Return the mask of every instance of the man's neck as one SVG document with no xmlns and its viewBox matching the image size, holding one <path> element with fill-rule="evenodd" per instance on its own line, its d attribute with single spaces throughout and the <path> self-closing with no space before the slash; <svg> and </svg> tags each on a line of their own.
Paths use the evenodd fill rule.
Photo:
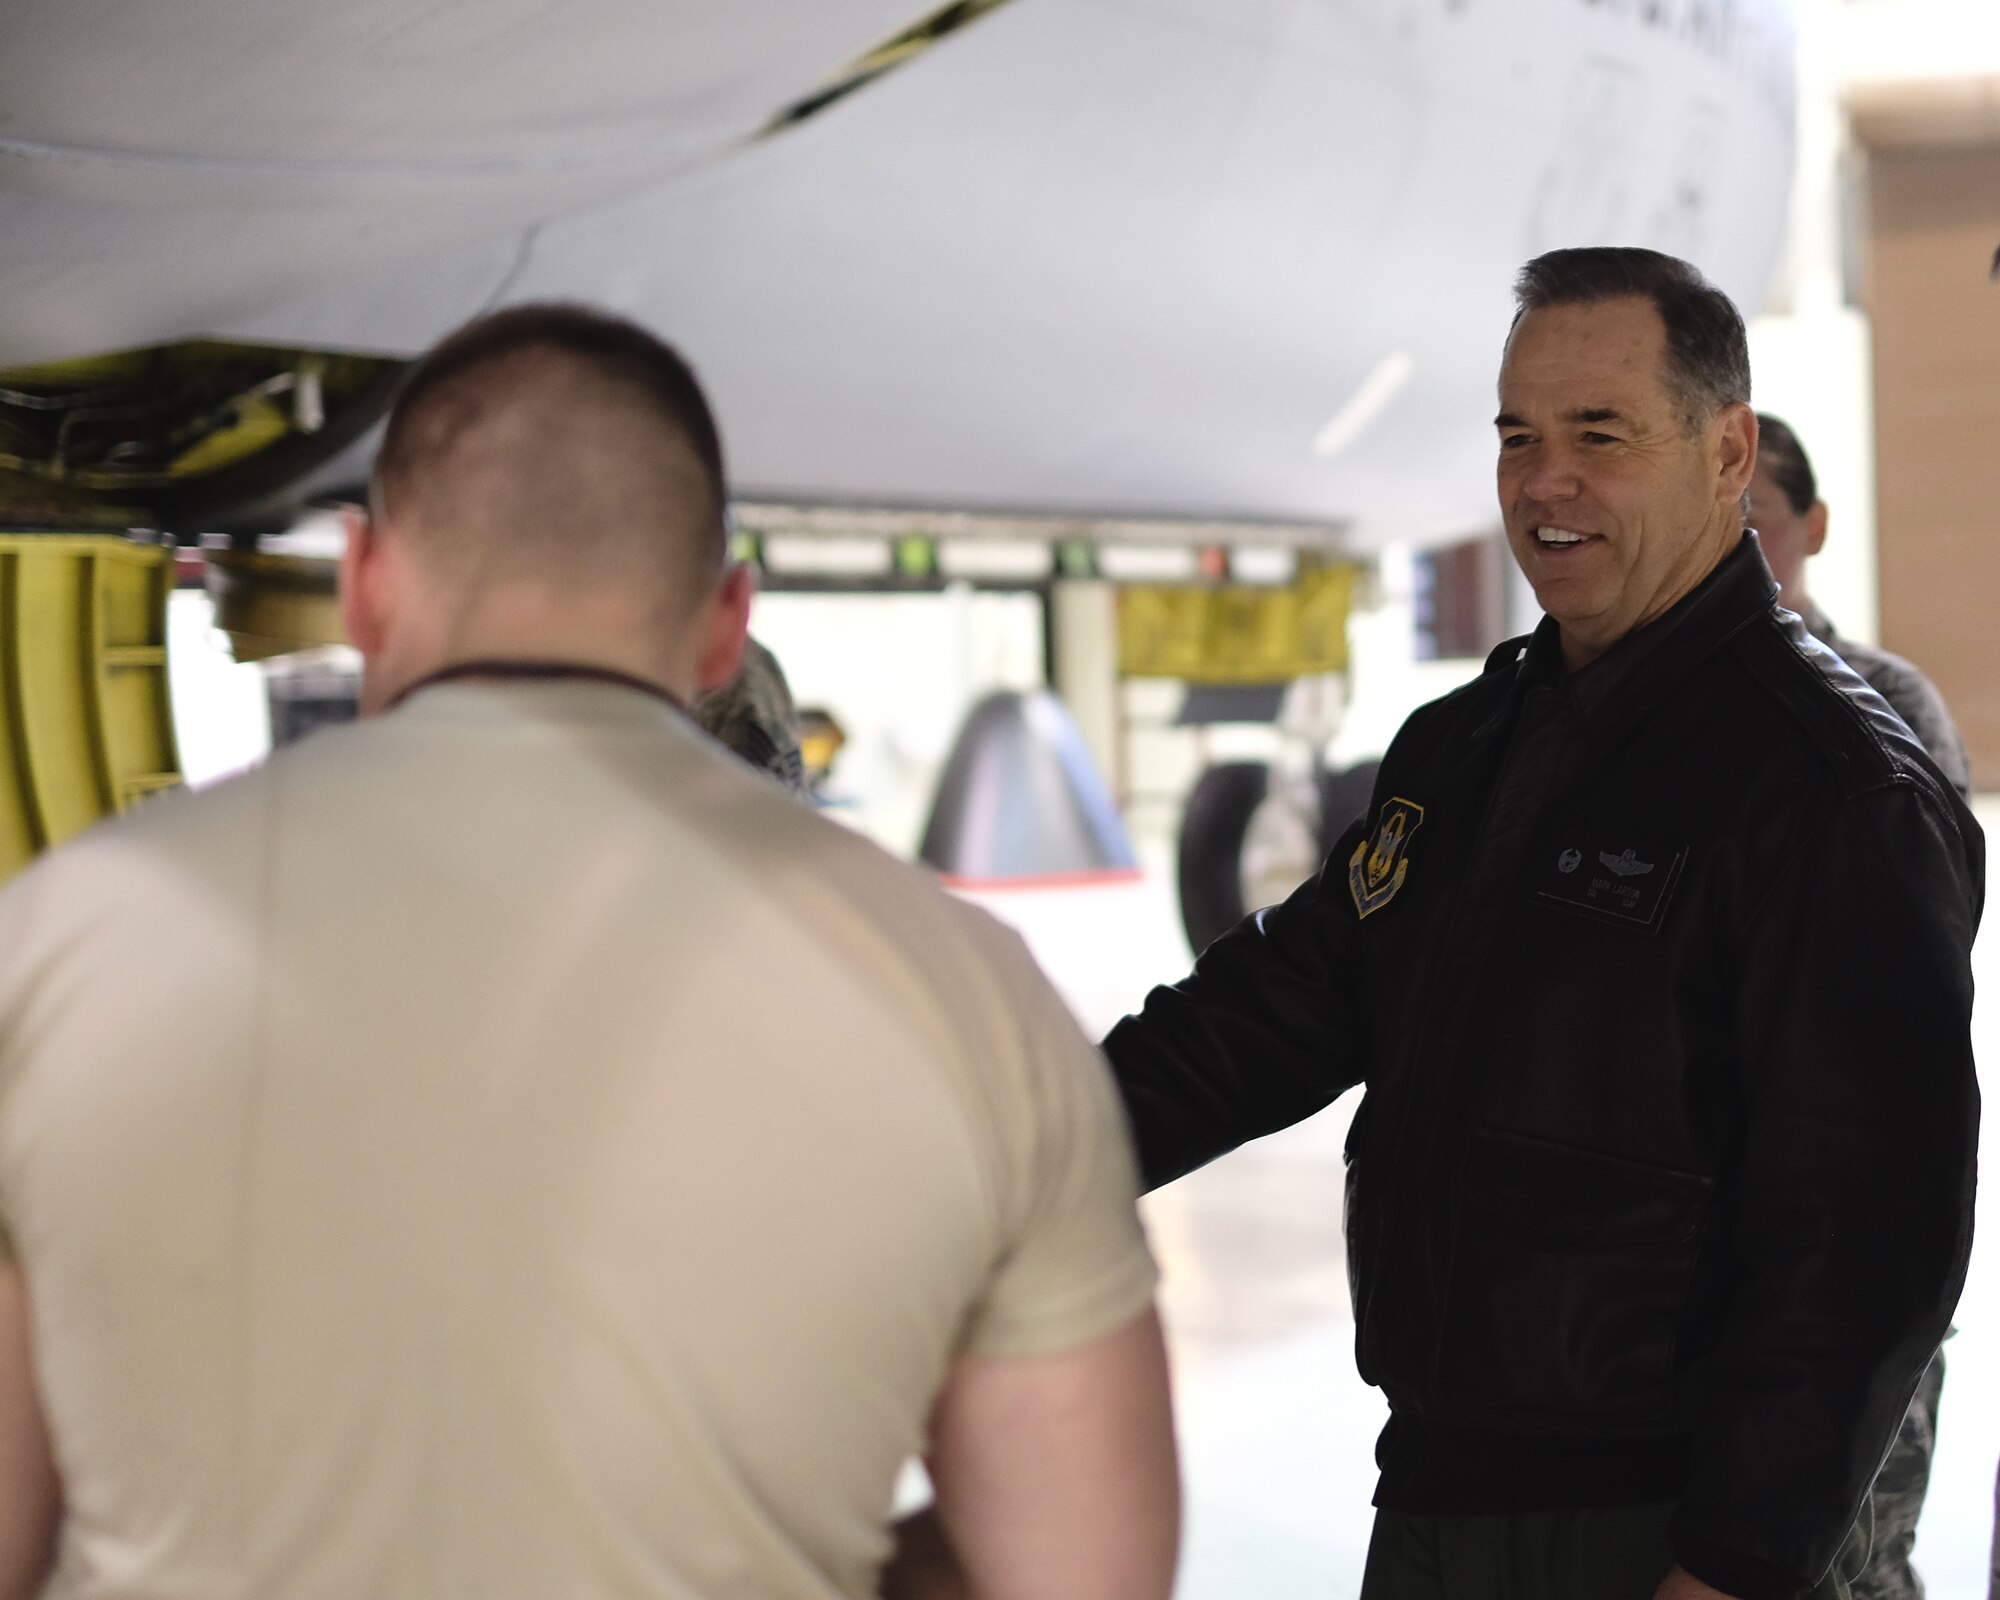
<svg viewBox="0 0 2000 1600">
<path fill-rule="evenodd" d="M 1713 558 L 1697 566 L 1677 584 L 1668 590 L 1666 598 L 1656 603 L 1621 633 L 1605 639 L 1580 637 L 1567 626 L 1558 626 L 1565 671 L 1579 672 L 1627 638 L 1666 616 L 1709 580 L 1742 545 L 1746 533 L 1739 523 L 1732 532 L 1724 529 L 1705 536 L 1697 548 L 1705 546 L 1713 550 Z"/>
<path fill-rule="evenodd" d="M 1721 570 L 1724 563 L 1742 547 L 1744 532 L 1739 527 L 1732 539 L 1715 558 L 1670 592 L 1670 597 L 1647 612 L 1622 633 L 1610 638 L 1584 638 L 1558 623 L 1558 637 L 1562 643 L 1562 671 L 1579 672 L 1667 615 Z"/>
<path fill-rule="evenodd" d="M 635 679 L 684 702 L 693 699 L 697 675 L 693 655 L 682 636 L 689 630 L 686 620 L 660 616 L 657 607 L 617 590 L 554 595 L 541 583 L 488 584 L 475 591 L 455 591 L 445 584 L 419 589 L 392 619 L 379 646 L 365 661 L 362 713 L 383 709 L 422 680 L 475 663 L 561 664 Z"/>
</svg>

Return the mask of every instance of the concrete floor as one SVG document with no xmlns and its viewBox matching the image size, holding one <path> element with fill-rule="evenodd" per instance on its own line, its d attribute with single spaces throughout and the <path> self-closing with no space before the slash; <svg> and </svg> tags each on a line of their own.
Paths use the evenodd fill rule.
<svg viewBox="0 0 2000 1600">
<path fill-rule="evenodd" d="M 1165 1277 L 1163 1301 L 1173 1347 L 1188 1515 L 1180 1600 L 1332 1600 L 1357 1593 L 1371 1517 L 1372 1445 L 1385 1414 L 1380 1398 L 1354 1375 L 1350 1313 L 1341 1246 L 1340 1151 L 1354 1095 L 1312 1121 L 1235 1154 L 1148 1199 L 1145 1212 Z M 1932 1492 L 1921 1525 L 1915 1560 L 1934 1600 L 1985 1600 L 2000 1430 L 2000 1202 L 1991 1183 L 1981 1206 L 1979 1242 L 1951 1344 Z M 1141 999 L 1150 984 L 1178 976 L 1188 965 L 1167 873 L 1155 870 L 1140 884 L 1112 889 L 993 893 L 975 897 L 1022 932 L 1094 1038 Z M 1990 926 L 1975 955 L 1982 995 L 1974 1027 L 1983 1061 L 2000 1061 L 2000 937 Z M 1989 1172 L 2000 1172 L 2000 1110 L 1994 1111 L 1981 1140 Z M 1979 806 L 1989 836 L 2000 837 L 2000 798 Z"/>
</svg>

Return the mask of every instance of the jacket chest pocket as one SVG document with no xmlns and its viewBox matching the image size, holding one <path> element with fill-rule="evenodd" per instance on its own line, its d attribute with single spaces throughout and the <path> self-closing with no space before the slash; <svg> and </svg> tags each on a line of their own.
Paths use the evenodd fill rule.
<svg viewBox="0 0 2000 1600">
<path fill-rule="evenodd" d="M 1690 856 L 1690 849 L 1656 830 L 1642 830 L 1638 836 L 1559 817 L 1543 822 L 1530 849 L 1529 872 L 1532 898 L 1537 904 L 1602 924 L 1657 934 L 1664 924 Z"/>
<path fill-rule="evenodd" d="M 1674 1405 L 1676 1344 L 1713 1189 L 1712 1179 L 1485 1128 L 1471 1137 L 1456 1201 L 1450 1276 L 1438 1356 L 1438 1390 L 1454 1412 L 1517 1423 L 1640 1425 L 1665 1418 Z"/>
</svg>

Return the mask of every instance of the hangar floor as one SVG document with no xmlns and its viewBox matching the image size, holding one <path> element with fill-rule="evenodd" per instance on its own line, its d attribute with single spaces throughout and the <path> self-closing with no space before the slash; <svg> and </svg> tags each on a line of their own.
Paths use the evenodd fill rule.
<svg viewBox="0 0 2000 1600">
<path fill-rule="evenodd" d="M 1358 1591 L 1370 1522 L 1373 1442 L 1386 1411 L 1353 1371 L 1351 1316 L 1341 1252 L 1341 1144 L 1356 1098 L 1350 1095 L 1305 1125 L 1247 1148 L 1148 1199 L 1146 1216 L 1165 1275 L 1164 1302 L 1174 1353 L 1189 1518 L 1180 1600 L 1337 1600 Z M 2000 1198 L 2000 1184 L 1987 1183 L 1979 1239 L 1948 1358 L 1937 1461 L 1914 1559 L 1933 1600 L 1985 1600 L 2000 1431 Z M 1094 1038 L 1140 1000 L 1150 984 L 1180 975 L 1188 961 L 1172 899 L 1170 871 L 1151 863 L 1143 882 L 1128 887 L 998 892 L 974 897 L 1021 930 Z M 1990 920 L 1975 957 L 1982 993 L 1974 1029 L 1983 1061 L 2000 1062 L 2000 934 Z M 1986 1118 L 1983 1146 L 1988 1172 L 2000 1171 L 2000 1109 Z M 2000 796 L 1978 806 L 1990 838 L 2000 832 Z"/>
</svg>

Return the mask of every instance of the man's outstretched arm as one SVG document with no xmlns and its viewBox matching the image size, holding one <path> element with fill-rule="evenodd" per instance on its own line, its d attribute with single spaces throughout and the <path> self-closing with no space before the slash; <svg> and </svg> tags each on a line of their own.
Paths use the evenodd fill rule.
<svg viewBox="0 0 2000 1600">
<path fill-rule="evenodd" d="M 53 1558 L 61 1511 L 60 1485 L 32 1365 L 28 1300 L 25 1281 L 17 1263 L 0 1260 L 0 1600 L 26 1600 L 39 1593 Z"/>
<path fill-rule="evenodd" d="M 1102 1042 L 1125 1105 L 1146 1190 L 1167 1183 L 1248 1141 L 1301 1121 L 1362 1080 L 1367 1026 L 1357 994 L 1359 924 L 1345 881 L 1347 861 L 1366 831 L 1359 823 L 1340 840 L 1321 872 L 1280 905 L 1258 912 L 1218 939 L 1199 958 L 1187 979 L 1152 990 L 1141 1011 L 1120 1021 Z"/>
<path fill-rule="evenodd" d="M 1173 1588 L 1179 1533 L 1179 1487 L 1163 1344 L 1157 1314 L 1150 1308 L 1121 1327 L 1073 1349 L 1025 1357 L 967 1355 L 955 1361 L 933 1413 L 928 1463 L 937 1499 L 936 1514 L 907 1523 L 882 1587 L 885 1600 L 1165 1600 Z"/>
</svg>

